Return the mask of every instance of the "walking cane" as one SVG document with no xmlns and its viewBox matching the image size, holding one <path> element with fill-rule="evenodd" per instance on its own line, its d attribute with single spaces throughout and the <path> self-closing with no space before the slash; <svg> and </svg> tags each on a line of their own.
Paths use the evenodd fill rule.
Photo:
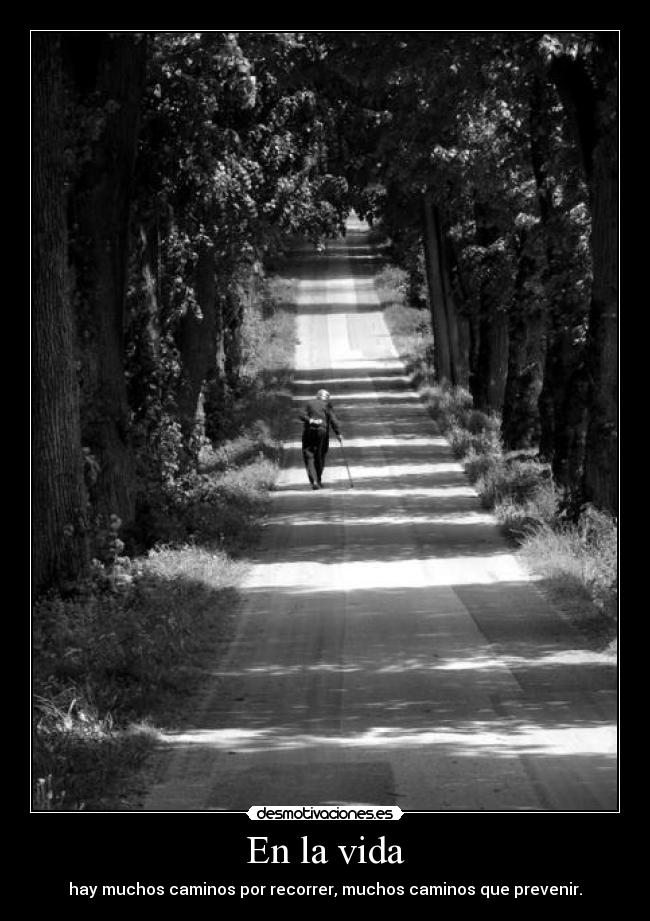
<svg viewBox="0 0 650 921">
<path fill-rule="evenodd" d="M 342 454 L 347 471 L 349 479 L 350 484 L 350 488 L 353 488 L 353 482 L 351 476 L 350 471 L 345 454 L 343 448 L 342 440 L 340 436 L 338 437 L 339 444 L 341 448 Z"/>
</svg>

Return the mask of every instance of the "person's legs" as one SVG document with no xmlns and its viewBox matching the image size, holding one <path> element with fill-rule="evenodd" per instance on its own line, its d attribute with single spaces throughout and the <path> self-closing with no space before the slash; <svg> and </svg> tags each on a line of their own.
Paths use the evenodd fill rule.
<svg viewBox="0 0 650 921">
<path fill-rule="evenodd" d="M 303 447 L 303 457 L 309 481 L 315 488 L 319 482 L 320 478 L 316 462 L 316 449 L 312 446 Z"/>
<path fill-rule="evenodd" d="M 321 484 L 321 479 L 325 464 L 325 458 L 327 451 L 327 447 L 328 447 L 326 434 L 322 434 L 319 436 L 318 445 L 315 454 L 315 465 L 318 477 L 317 481 L 320 486 Z"/>
</svg>

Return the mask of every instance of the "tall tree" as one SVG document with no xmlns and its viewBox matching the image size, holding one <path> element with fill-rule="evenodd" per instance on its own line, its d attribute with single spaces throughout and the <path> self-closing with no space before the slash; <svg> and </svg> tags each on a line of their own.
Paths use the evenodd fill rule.
<svg viewBox="0 0 650 921">
<path fill-rule="evenodd" d="M 509 344 L 507 380 L 504 398 L 502 432 L 504 443 L 511 450 L 535 447 L 539 445 L 540 429 L 539 400 L 544 374 L 546 315 L 544 298 L 540 296 L 543 290 L 540 281 L 540 265 L 543 261 L 537 228 L 521 231 L 513 300 L 508 317 L 508 336 Z"/>
<path fill-rule="evenodd" d="M 549 72 L 567 111 L 582 160 L 589 191 L 592 226 L 593 279 L 587 343 L 587 368 L 589 383 L 589 419 L 586 443 L 584 483 L 585 497 L 597 505 L 616 512 L 618 507 L 618 36 L 615 31 L 564 36 L 552 39 Z"/>
<path fill-rule="evenodd" d="M 539 226 L 545 254 L 545 264 L 541 273 L 546 302 L 543 321 L 546 341 L 543 384 L 539 399 L 540 421 L 540 455 L 552 464 L 554 477 L 573 504 L 581 498 L 587 406 L 587 397 L 584 386 L 584 340 L 587 326 L 588 288 L 591 278 L 586 242 L 588 233 L 585 204 L 586 192 L 577 175 L 578 159 L 567 143 L 566 117 L 562 118 L 557 93 L 541 71 L 533 72 L 530 84 L 530 152 L 540 219 Z"/>
<path fill-rule="evenodd" d="M 423 197 L 423 205 L 424 225 L 422 234 L 423 239 L 432 323 L 434 338 L 434 370 L 438 383 L 456 384 L 455 379 L 449 320 L 446 303 L 446 294 L 444 284 L 444 271 L 441 255 L 441 246 L 438 214 L 431 191 L 427 191 Z"/>
<path fill-rule="evenodd" d="M 145 420 L 154 442 L 169 420 L 166 404 L 181 426 L 180 464 L 195 465 L 204 416 L 200 411 L 209 388 L 208 428 L 215 435 L 209 416 L 219 398 L 237 385 L 242 359 L 240 343 L 245 304 L 249 304 L 266 257 L 281 247 L 285 234 L 305 233 L 314 237 L 338 230 L 342 224 L 344 187 L 326 171 L 325 127 L 313 93 L 305 82 L 305 49 L 295 33 L 158 33 L 152 40 L 137 172 L 138 186 L 137 216 L 141 229 L 143 269 L 135 267 L 129 302 L 129 324 L 135 340 L 129 343 L 129 385 L 138 422 Z M 143 359 L 150 354 L 154 339 L 168 346 L 169 370 L 164 385 Z M 154 249 L 160 277 L 154 308 L 151 287 Z M 138 400 L 159 411 L 142 412 Z"/>
<path fill-rule="evenodd" d="M 101 517 L 116 515 L 127 525 L 134 516 L 134 464 L 129 442 L 130 409 L 128 404 L 124 362 L 124 318 L 130 238 L 130 218 L 133 193 L 132 183 L 145 73 L 146 37 L 139 33 L 70 33 L 65 37 L 64 49 L 76 144 L 76 166 L 69 199 L 70 253 L 81 348 L 83 397 L 82 438 L 99 465 L 99 474 L 90 492 L 94 509 Z"/>
<path fill-rule="evenodd" d="M 52 32 L 35 32 L 33 37 L 32 176 L 33 213 L 32 229 L 33 281 L 32 315 L 33 319 L 32 398 L 33 428 L 32 479 L 33 487 L 33 583 L 36 591 L 73 579 L 82 574 L 88 561 L 84 521 L 86 501 L 84 485 L 75 348 L 74 318 L 67 289 L 67 234 L 64 185 L 65 177 L 65 106 L 60 35 Z"/>
</svg>

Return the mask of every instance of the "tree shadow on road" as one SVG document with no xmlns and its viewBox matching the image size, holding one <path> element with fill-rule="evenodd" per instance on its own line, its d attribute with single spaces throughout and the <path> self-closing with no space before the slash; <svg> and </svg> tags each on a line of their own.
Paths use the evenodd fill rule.
<svg viewBox="0 0 650 921">
<path fill-rule="evenodd" d="M 270 805 L 291 802 L 349 802 L 363 766 L 375 766 L 408 757 L 427 759 L 456 809 L 463 793 L 454 787 L 453 773 L 472 779 L 463 810 L 495 801 L 497 810 L 541 809 L 616 810 L 616 671 L 611 662 L 584 649 L 579 635 L 525 582 L 386 588 L 361 587 L 346 591 L 301 586 L 248 589 L 240 626 L 223 661 L 210 669 L 212 689 L 179 732 L 167 737 L 168 753 L 186 759 L 220 758 L 210 809 L 249 808 L 252 783 L 259 786 L 259 802 Z M 320 778 L 308 800 L 300 797 L 304 764 Z M 383 785 L 384 799 L 370 798 L 374 803 L 399 804 L 400 794 L 392 777 Z M 514 794 L 525 780 L 536 793 L 527 806 Z M 421 809 L 450 809 L 443 797 L 419 804 Z M 331 766 L 341 758 L 350 765 L 348 774 L 334 771 Z M 318 767 L 330 763 L 329 782 Z M 312 637 L 301 650 L 295 637 Z"/>
</svg>

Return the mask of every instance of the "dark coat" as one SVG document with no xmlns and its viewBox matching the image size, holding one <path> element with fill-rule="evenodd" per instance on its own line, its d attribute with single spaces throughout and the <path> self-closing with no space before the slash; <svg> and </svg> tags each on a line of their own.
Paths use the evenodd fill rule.
<svg viewBox="0 0 650 921">
<path fill-rule="evenodd" d="M 323 401 L 314 397 L 305 407 L 299 418 L 303 423 L 302 445 L 303 449 L 313 447 L 319 443 L 323 454 L 327 452 L 329 444 L 329 432 L 330 426 L 338 438 L 340 434 L 340 426 L 330 401 Z"/>
<path fill-rule="evenodd" d="M 340 434 L 339 424 L 330 402 L 316 398 L 307 404 L 299 417 L 303 423 L 302 444 L 303 458 L 309 479 L 313 488 L 322 488 L 321 478 L 325 464 L 325 460 L 329 445 L 329 432 L 330 426 L 338 437 Z"/>
</svg>

